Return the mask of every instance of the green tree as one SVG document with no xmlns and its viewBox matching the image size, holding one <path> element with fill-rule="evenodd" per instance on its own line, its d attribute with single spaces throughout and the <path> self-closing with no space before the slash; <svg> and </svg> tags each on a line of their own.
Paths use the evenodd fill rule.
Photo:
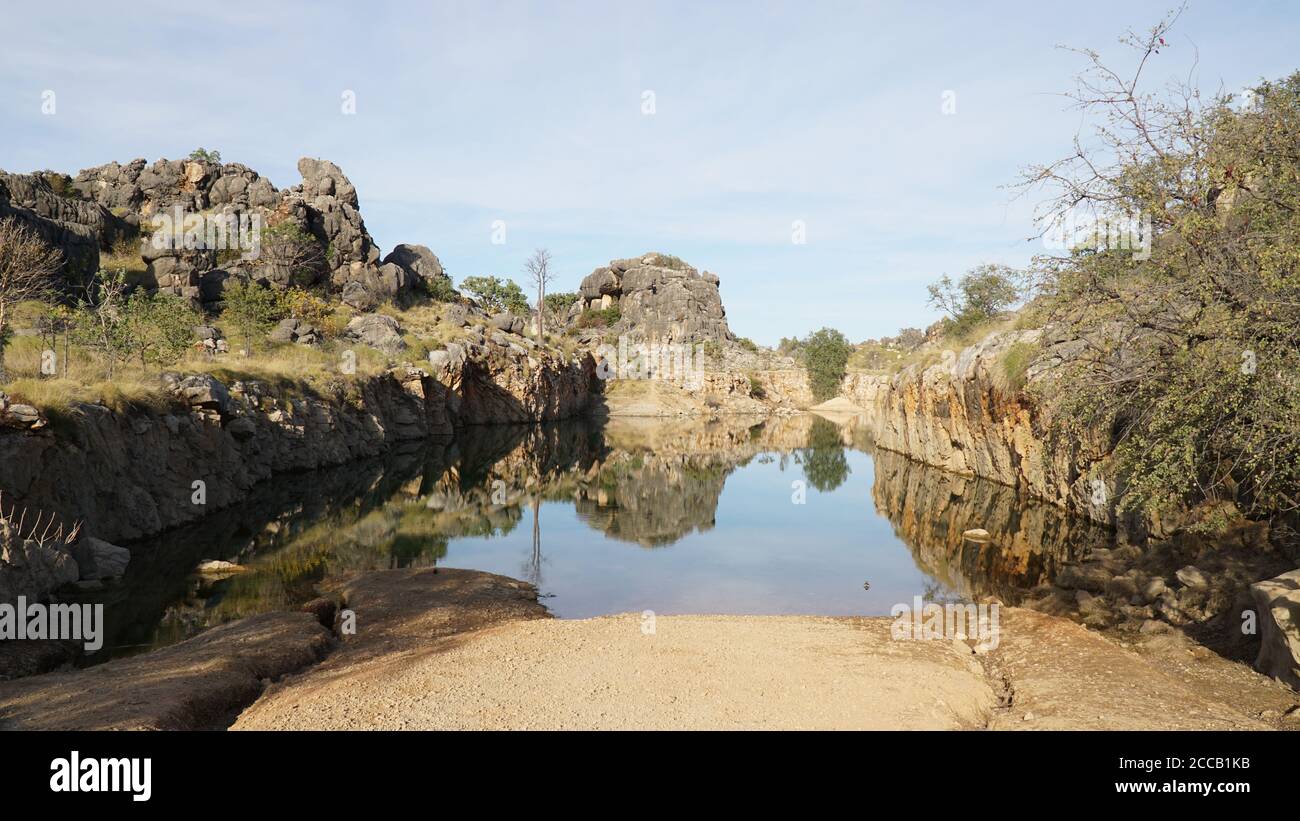
<svg viewBox="0 0 1300 821">
<path fill-rule="evenodd" d="M 194 328 L 199 322 L 199 317 L 188 301 L 175 295 L 159 293 L 150 294 L 137 290 L 124 303 L 122 331 L 122 345 L 139 359 L 142 368 L 152 364 L 163 366 L 174 364 L 185 355 L 194 339 Z"/>
<path fill-rule="evenodd" d="M 471 276 L 464 279 L 461 284 L 462 288 L 470 293 L 488 310 L 494 312 L 507 311 L 518 316 L 527 317 L 530 311 L 528 300 L 519 285 L 512 280 L 503 280 L 494 276 Z"/>
<path fill-rule="evenodd" d="M 1095 52 L 1082 52 L 1091 64 L 1079 77 L 1077 101 L 1095 123 L 1095 138 L 1078 144 L 1098 146 L 1026 171 L 1025 185 L 1046 185 L 1054 194 L 1044 210 L 1044 225 L 1058 224 L 1084 208 L 1100 219 L 1148 223 L 1142 242 L 1094 244 L 1040 259 L 1034 271 L 1047 317 L 1060 336 L 1081 341 L 1077 351 L 1032 386 L 1060 434 L 1088 443 L 1098 430 L 1109 432 L 1117 456 L 1122 508 L 1154 510 L 1201 501 L 1230 500 L 1249 514 L 1267 516 L 1300 508 L 1300 288 L 1300 73 L 1258 86 L 1245 104 L 1226 94 L 1204 100 L 1194 87 L 1147 93 L 1141 87 L 1142 67 L 1127 76 L 1104 66 Z M 1144 67 L 1173 22 L 1167 19 L 1147 33 L 1126 38 Z"/>
<path fill-rule="evenodd" d="M 580 296 L 577 292 L 558 292 L 546 294 L 544 304 L 554 315 L 561 316 L 567 313 L 572 306 L 579 300 Z"/>
<path fill-rule="evenodd" d="M 1024 275 L 1007 266 L 996 264 L 983 264 L 970 270 L 955 282 L 946 274 L 936 283 L 928 286 L 930 305 L 944 310 L 949 316 L 951 323 L 956 330 L 965 330 L 984 322 L 1012 306 L 1021 299 L 1021 290 L 1017 283 Z"/>
<path fill-rule="evenodd" d="M 807 336 L 800 344 L 814 397 L 819 401 L 824 401 L 837 396 L 846 373 L 846 366 L 853 347 L 843 333 L 830 328 L 823 328 Z"/>
<path fill-rule="evenodd" d="M 200 147 L 191 152 L 189 159 L 196 161 L 214 163 L 212 164 L 221 164 L 221 156 L 220 152 L 215 150 L 209 151 Z"/>
<path fill-rule="evenodd" d="M 270 288 L 250 280 L 232 277 L 226 284 L 223 296 L 224 307 L 221 315 L 245 340 L 245 357 L 251 354 L 255 339 L 264 335 L 269 329 L 271 324 L 286 315 L 282 299 Z"/>
</svg>

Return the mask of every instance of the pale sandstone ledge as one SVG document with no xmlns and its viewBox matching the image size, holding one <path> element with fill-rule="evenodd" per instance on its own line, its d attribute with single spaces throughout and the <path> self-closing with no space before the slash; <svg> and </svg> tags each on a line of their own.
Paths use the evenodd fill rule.
<svg viewBox="0 0 1300 821">
<path fill-rule="evenodd" d="M 80 671 L 56 673 L 0 684 L 0 729 L 189 729 L 233 725 L 232 729 L 1095 729 L 1257 729 L 1294 725 L 1276 717 L 1295 709 L 1297 694 L 1238 665 L 1175 647 L 1159 659 L 1140 655 L 1064 619 L 1012 608 L 1003 609 L 999 647 L 981 656 L 956 641 L 891 641 L 889 618 L 829 618 L 798 616 L 660 616 L 646 635 L 640 613 L 575 621 L 552 619 L 527 583 L 473 570 L 423 569 L 369 572 L 344 583 L 336 592 L 356 614 L 357 633 L 337 640 L 308 613 L 265 614 L 223 626 L 173 647 Z"/>
</svg>

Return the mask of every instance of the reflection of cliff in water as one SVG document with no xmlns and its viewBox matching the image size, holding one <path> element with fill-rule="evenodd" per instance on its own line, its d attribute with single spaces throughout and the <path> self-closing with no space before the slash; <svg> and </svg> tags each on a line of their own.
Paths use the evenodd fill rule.
<svg viewBox="0 0 1300 821">
<path fill-rule="evenodd" d="M 875 479 L 872 492 L 876 510 L 890 520 L 897 535 L 908 545 L 919 568 L 965 599 L 994 594 L 1010 605 L 1017 603 L 1028 589 L 1051 580 L 1062 563 L 1076 560 L 1090 548 L 1111 543 L 1113 536 L 1107 530 L 1080 518 L 1069 516 L 1054 506 L 1021 496 L 1015 489 L 988 480 L 958 476 L 908 459 L 892 451 L 873 449 Z M 962 534 L 971 529 L 984 529 L 990 534 L 987 543 L 968 540 Z"/>
<path fill-rule="evenodd" d="M 811 415 L 759 419 L 728 417 L 714 421 L 613 419 L 603 424 L 575 421 L 543 426 L 497 426 L 466 429 L 456 442 L 395 450 L 383 458 L 316 472 L 281 476 L 256 488 L 246 502 L 132 548 L 133 559 L 122 583 L 77 598 L 107 604 L 108 647 L 157 646 L 181 640 L 203 629 L 254 613 L 293 607 L 317 595 L 321 581 L 343 573 L 435 563 L 446 555 L 449 539 L 507 535 L 527 520 L 534 529 L 534 549 L 519 573 L 537 582 L 543 565 L 545 502 L 573 503 L 579 520 L 612 540 L 649 547 L 669 546 L 690 534 L 712 530 L 727 477 L 755 459 L 797 465 L 811 489 L 830 493 L 851 477 L 844 442 L 853 442 L 851 428 Z M 954 476 L 886 451 L 875 451 L 874 503 L 910 549 L 918 566 L 946 587 L 967 596 L 993 592 L 1012 602 L 1016 591 L 1049 579 L 1060 561 L 1077 556 L 1086 545 L 1107 539 L 1106 533 L 991 482 Z M 203 559 L 226 559 L 243 565 L 247 572 L 221 579 L 200 578 L 191 571 Z M 991 532 L 988 544 L 966 542 L 961 533 L 977 526 Z"/>
</svg>

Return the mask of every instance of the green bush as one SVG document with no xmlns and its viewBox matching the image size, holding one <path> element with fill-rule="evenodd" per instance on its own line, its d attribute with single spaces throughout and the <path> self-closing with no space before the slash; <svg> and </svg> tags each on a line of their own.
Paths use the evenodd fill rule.
<svg viewBox="0 0 1300 821">
<path fill-rule="evenodd" d="M 587 309 L 579 316 L 577 324 L 579 328 L 600 327 L 608 328 L 615 325 L 621 318 L 621 309 L 616 305 L 603 309 Z"/>
<path fill-rule="evenodd" d="M 804 355 L 804 363 L 809 375 L 810 386 L 814 396 L 819 402 L 828 400 L 838 395 L 846 373 L 848 360 L 854 349 L 842 332 L 828 328 L 823 328 L 806 337 L 800 345 Z"/>
<path fill-rule="evenodd" d="M 254 342 L 264 335 L 273 323 L 287 315 L 284 300 L 273 290 L 250 280 L 232 277 L 226 283 L 223 295 L 222 317 L 245 341 L 245 356 L 252 354 Z"/>
<path fill-rule="evenodd" d="M 462 280 L 461 287 L 472 295 L 488 310 L 492 312 L 507 311 L 518 316 L 528 316 L 531 312 L 527 298 L 518 284 L 512 280 L 499 278 L 494 276 L 470 276 Z"/>
</svg>

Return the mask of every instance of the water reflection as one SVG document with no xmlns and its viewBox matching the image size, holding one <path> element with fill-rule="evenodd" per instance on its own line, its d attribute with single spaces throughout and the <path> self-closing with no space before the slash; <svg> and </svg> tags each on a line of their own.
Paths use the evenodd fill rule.
<svg viewBox="0 0 1300 821">
<path fill-rule="evenodd" d="M 109 643 L 119 653 L 172 643 L 210 626 L 256 612 L 293 606 L 315 596 L 322 580 L 352 571 L 441 563 L 525 577 L 539 586 L 554 611 L 568 618 L 645 609 L 661 612 L 887 614 L 891 605 L 918 595 L 973 598 L 990 592 L 1014 603 L 1024 590 L 1050 578 L 1059 564 L 1108 539 L 1108 533 L 991 482 L 955 477 L 872 447 L 850 421 L 805 415 L 767 419 L 732 418 L 713 422 L 638 420 L 472 429 L 453 444 L 398 450 L 386 458 L 313 473 L 276 477 L 247 502 L 148 543 L 137 545 L 124 583 L 89 599 L 107 603 Z M 250 571 L 217 581 L 190 574 L 200 559 L 237 561 Z M 991 533 L 987 543 L 968 542 L 961 534 L 977 526 Z"/>
</svg>

